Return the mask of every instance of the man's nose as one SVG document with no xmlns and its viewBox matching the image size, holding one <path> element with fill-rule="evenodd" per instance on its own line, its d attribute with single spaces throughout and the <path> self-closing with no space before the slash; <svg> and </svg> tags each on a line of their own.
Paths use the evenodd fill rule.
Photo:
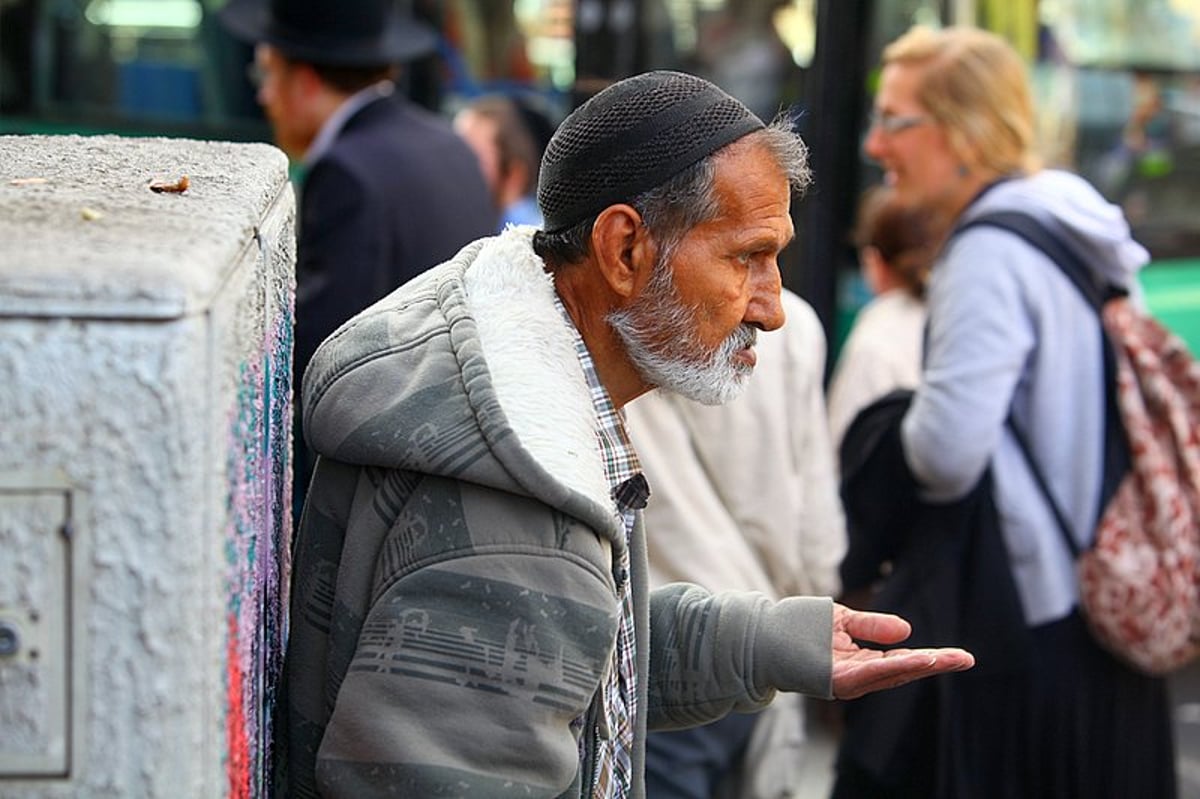
<svg viewBox="0 0 1200 799">
<path fill-rule="evenodd" d="M 745 321 L 764 331 L 776 330 L 783 325 L 786 317 L 781 300 L 782 280 L 777 264 L 771 269 L 762 271 L 756 278 L 752 290 L 751 301 L 747 310 Z"/>
</svg>

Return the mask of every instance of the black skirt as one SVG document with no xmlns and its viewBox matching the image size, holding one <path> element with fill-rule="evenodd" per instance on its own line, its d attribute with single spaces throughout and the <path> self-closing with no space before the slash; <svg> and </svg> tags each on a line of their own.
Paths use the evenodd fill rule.
<svg viewBox="0 0 1200 799">
<path fill-rule="evenodd" d="M 900 736 L 906 745 L 900 757 L 888 758 L 889 769 L 869 769 L 844 749 L 840 754 L 833 799 L 886 799 L 890 797 L 958 799 L 1172 799 L 1176 796 L 1175 758 L 1167 680 L 1146 676 L 1124 665 L 1097 644 L 1080 617 L 1075 613 L 1065 619 L 1032 629 L 1032 663 L 1020 671 L 974 675 L 969 672 L 923 681 L 941 684 L 915 688 L 917 712 L 908 718 L 909 734 Z M 888 703 L 847 708 L 846 725 L 896 724 L 896 719 L 880 718 Z"/>
</svg>

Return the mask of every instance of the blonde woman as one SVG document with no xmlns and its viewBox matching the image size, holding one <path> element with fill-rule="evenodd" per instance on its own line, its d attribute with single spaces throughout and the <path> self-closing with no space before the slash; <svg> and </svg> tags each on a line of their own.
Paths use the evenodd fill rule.
<svg viewBox="0 0 1200 799">
<path fill-rule="evenodd" d="M 1136 673 L 1096 646 L 1079 614 L 1073 558 L 1006 420 L 1021 429 L 1081 548 L 1089 545 L 1103 498 L 1105 409 L 1102 339 L 1097 315 L 1055 264 L 1019 236 L 995 227 L 977 226 L 951 236 L 932 269 L 927 298 L 929 316 L 921 381 L 898 429 L 903 458 L 925 501 L 954 503 L 989 479 L 999 533 L 999 564 L 1015 593 L 1013 629 L 994 629 L 994 636 L 1009 635 L 1014 645 L 980 656 L 976 673 L 942 681 L 933 697 L 915 707 L 913 726 L 895 736 L 896 751 L 882 752 L 863 737 L 843 744 L 837 796 L 1008 797 L 1166 798 L 1175 797 L 1173 742 L 1164 681 Z M 1034 144 L 1034 112 L 1023 61 L 1003 39 L 980 30 L 915 28 L 887 47 L 866 151 L 884 170 L 886 182 L 900 202 L 925 208 L 945 225 L 959 227 L 980 214 L 1002 210 L 1023 212 L 1044 222 L 1094 266 L 1096 282 L 1133 292 L 1148 253 L 1132 239 L 1123 213 L 1076 175 L 1040 167 Z M 979 539 L 964 525 L 958 542 L 968 550 Z M 964 612 L 965 629 L 978 629 L 980 622 Z M 931 571 L 915 583 L 925 589 L 934 578 Z M 954 595 L 938 596 L 944 612 Z"/>
</svg>

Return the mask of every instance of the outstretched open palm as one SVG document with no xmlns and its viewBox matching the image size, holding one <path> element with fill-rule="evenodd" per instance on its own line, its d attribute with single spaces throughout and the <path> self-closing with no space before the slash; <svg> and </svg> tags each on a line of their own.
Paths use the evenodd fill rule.
<svg viewBox="0 0 1200 799">
<path fill-rule="evenodd" d="M 856 641 L 872 642 L 887 645 L 902 642 L 911 632 L 911 626 L 902 618 L 893 615 L 854 610 L 835 603 L 833 625 L 833 695 L 839 699 L 852 699 L 874 691 L 895 687 L 929 676 L 968 669 L 974 665 L 974 657 L 967 651 L 956 648 L 935 648 L 879 650 L 862 647 Z"/>
</svg>

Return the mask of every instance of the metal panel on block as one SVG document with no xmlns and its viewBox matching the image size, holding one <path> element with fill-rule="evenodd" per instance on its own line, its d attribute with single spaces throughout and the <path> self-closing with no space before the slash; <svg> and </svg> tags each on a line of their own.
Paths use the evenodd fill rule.
<svg viewBox="0 0 1200 799">
<path fill-rule="evenodd" d="M 0 472 L 0 582 L 0 776 L 69 776 L 72 726 L 72 636 L 77 623 L 71 601 L 77 568 L 72 518 L 72 495 L 70 489 L 30 474 Z"/>
</svg>

